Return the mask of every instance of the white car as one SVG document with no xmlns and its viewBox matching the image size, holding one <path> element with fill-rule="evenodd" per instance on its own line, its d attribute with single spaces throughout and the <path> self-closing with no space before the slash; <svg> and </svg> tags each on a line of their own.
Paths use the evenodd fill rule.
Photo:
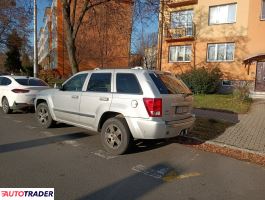
<svg viewBox="0 0 265 200">
<path fill-rule="evenodd" d="M 45 82 L 39 79 L 30 77 L 22 76 L 12 76 L 8 75 L 6 76 L 0 76 L 0 106 L 5 114 L 11 113 L 13 110 L 17 109 L 21 109 L 27 107 L 33 106 L 34 104 L 34 100 L 38 92 L 45 89 L 48 89 L 49 87 Z"/>
</svg>

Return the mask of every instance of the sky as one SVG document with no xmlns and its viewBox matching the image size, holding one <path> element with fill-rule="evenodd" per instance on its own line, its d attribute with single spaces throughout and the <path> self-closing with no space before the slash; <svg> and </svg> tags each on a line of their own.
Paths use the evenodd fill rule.
<svg viewBox="0 0 265 200">
<path fill-rule="evenodd" d="M 51 5 L 51 1 L 47 0 L 37 0 L 38 14 L 37 18 L 38 20 L 38 34 L 40 29 L 43 25 L 43 19 L 45 11 L 46 6 L 47 7 L 50 7 Z"/>
</svg>

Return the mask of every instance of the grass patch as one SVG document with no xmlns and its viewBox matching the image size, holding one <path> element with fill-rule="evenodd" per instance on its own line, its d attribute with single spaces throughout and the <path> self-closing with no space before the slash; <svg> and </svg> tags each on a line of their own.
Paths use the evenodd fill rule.
<svg viewBox="0 0 265 200">
<path fill-rule="evenodd" d="M 212 95 L 194 95 L 194 105 L 192 105 L 196 108 L 207 109 L 211 109 L 225 111 L 237 113 L 243 114 L 241 113 L 247 113 L 249 109 L 252 102 L 252 100 L 250 99 L 246 99 L 248 100 L 241 101 L 237 99 L 232 95 L 210 94 Z"/>
<path fill-rule="evenodd" d="M 196 118 L 195 124 L 193 129 L 192 130 L 189 134 L 189 136 L 198 138 L 199 139 L 205 141 L 213 139 L 225 132 L 225 130 L 231 126 L 235 125 L 234 124 L 229 122 L 225 122 L 217 120 L 204 118 Z"/>
</svg>

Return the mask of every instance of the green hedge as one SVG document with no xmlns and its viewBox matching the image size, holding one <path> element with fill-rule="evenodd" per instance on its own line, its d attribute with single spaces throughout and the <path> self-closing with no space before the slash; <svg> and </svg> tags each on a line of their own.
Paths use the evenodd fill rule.
<svg viewBox="0 0 265 200">
<path fill-rule="evenodd" d="M 192 69 L 192 70 L 182 74 L 180 77 L 187 85 L 192 91 L 193 93 L 198 94 L 208 94 L 215 93 L 218 89 L 221 77 L 222 77 L 222 73 L 218 67 L 215 67 L 211 69 L 207 69 L 204 67 L 199 67 L 201 68 Z"/>
</svg>

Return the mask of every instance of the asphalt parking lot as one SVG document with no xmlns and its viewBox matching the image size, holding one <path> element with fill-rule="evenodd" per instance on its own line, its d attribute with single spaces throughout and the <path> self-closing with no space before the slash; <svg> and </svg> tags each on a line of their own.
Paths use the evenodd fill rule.
<svg viewBox="0 0 265 200">
<path fill-rule="evenodd" d="M 113 156 L 103 151 L 98 134 L 80 128 L 59 124 L 54 128 L 46 130 L 39 128 L 32 113 L 18 113 L 7 115 L 0 113 L 0 187 L 30 187 L 55 188 L 55 199 L 63 200 L 104 199 L 176 199 L 180 200 L 215 199 L 264 199 L 265 193 L 265 168 L 257 165 L 194 149 L 177 143 L 173 140 L 167 141 L 138 141 L 136 147 L 128 154 L 120 156 Z"/>
</svg>

